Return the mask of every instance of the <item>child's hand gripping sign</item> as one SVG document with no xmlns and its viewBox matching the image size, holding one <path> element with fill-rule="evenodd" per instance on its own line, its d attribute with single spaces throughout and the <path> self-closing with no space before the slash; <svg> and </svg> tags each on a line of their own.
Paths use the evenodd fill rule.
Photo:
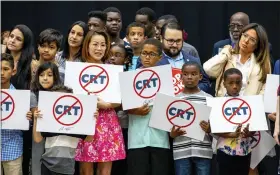
<svg viewBox="0 0 280 175">
<path fill-rule="evenodd" d="M 267 130 L 268 128 L 265 115 L 263 101 L 263 97 L 259 95 L 260 96 L 254 96 L 232 97 L 225 97 L 207 98 L 207 105 L 213 107 L 210 115 L 210 119 L 211 129 L 212 133 L 221 133 L 234 132 L 238 125 L 242 124 L 243 128 L 249 124 L 249 131 L 258 131 Z"/>
<path fill-rule="evenodd" d="M 174 92 L 172 82 L 172 73 L 170 65 L 163 65 L 165 66 L 160 66 L 135 70 L 137 71 L 132 71 L 120 73 L 120 81 L 122 100 L 123 109 L 126 110 L 141 107 L 145 104 L 152 105 L 157 92 L 160 92 L 174 96 Z"/>
</svg>

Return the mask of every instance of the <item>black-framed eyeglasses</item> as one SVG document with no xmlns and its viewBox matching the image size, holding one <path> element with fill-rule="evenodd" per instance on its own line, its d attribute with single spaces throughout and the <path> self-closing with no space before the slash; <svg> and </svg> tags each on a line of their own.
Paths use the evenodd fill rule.
<svg viewBox="0 0 280 175">
<path fill-rule="evenodd" d="M 150 58 L 154 58 L 158 56 L 159 55 L 153 52 L 147 53 L 149 52 L 141 52 L 141 56 L 145 57 L 149 56 Z"/>
<path fill-rule="evenodd" d="M 175 43 L 178 45 L 182 44 L 182 39 L 175 40 L 171 39 L 167 39 L 163 37 L 164 40 L 166 40 L 168 45 L 173 45 Z"/>
<path fill-rule="evenodd" d="M 234 30 L 236 28 L 239 30 L 243 29 L 244 25 L 240 24 L 229 24 L 228 26 L 230 30 Z"/>
</svg>

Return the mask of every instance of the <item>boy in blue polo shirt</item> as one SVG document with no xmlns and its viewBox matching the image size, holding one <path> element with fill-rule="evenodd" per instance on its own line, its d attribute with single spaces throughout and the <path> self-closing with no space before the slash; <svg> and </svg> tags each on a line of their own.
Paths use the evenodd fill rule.
<svg viewBox="0 0 280 175">
<path fill-rule="evenodd" d="M 152 107 L 145 105 L 139 108 L 133 109 L 128 111 L 129 115 L 128 142 L 128 175 L 170 175 L 170 158 L 169 141 L 168 132 L 152 128 L 148 126 L 151 115 L 151 111 Z M 151 67 L 155 66 L 162 56 L 162 46 L 159 40 L 153 39 L 147 39 L 143 44 L 141 49 L 140 56 L 141 61 L 144 69 L 145 68 Z"/>
<path fill-rule="evenodd" d="M 22 175 L 22 164 L 23 144 L 23 134 L 21 130 L 11 130 L 1 129 L 1 165 L 4 171 L 4 175 Z M 10 82 L 12 76 L 15 75 L 16 71 L 14 69 L 14 59 L 11 54 L 2 53 L 1 56 L 1 88 L 4 89 L 13 89 L 14 91 L 15 87 Z"/>
</svg>

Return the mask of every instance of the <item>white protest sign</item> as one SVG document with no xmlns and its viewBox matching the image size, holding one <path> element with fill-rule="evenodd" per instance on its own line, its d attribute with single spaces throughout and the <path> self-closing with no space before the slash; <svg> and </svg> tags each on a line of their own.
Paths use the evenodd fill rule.
<svg viewBox="0 0 280 175">
<path fill-rule="evenodd" d="M 96 120 L 94 117 L 94 112 L 96 112 L 97 104 L 97 97 L 93 95 L 76 95 L 67 93 L 51 92 L 39 91 L 39 97 L 38 108 L 41 112 L 43 116 L 37 119 L 37 126 L 36 130 L 40 132 L 62 133 L 71 134 L 94 135 L 95 131 L 95 126 Z"/>
<path fill-rule="evenodd" d="M 247 124 L 249 124 L 249 131 L 259 131 L 268 130 L 264 109 L 263 98 L 260 94 L 255 96 L 230 97 L 225 97 L 207 98 L 207 105 L 212 107 L 210 118 L 211 132 L 215 133 L 234 132 L 238 125 L 238 124 L 242 124 L 243 127 L 246 127 Z"/>
<path fill-rule="evenodd" d="M 280 76 L 278 75 L 276 75 L 268 74 L 267 77 L 265 88 L 264 98 L 265 112 L 267 112 L 271 113 L 276 112 L 277 100 L 277 91 L 280 84 Z"/>
<path fill-rule="evenodd" d="M 120 81 L 122 101 L 123 110 L 126 110 L 143 106 L 145 104 L 152 105 L 155 96 L 157 92 L 161 92 L 169 95 L 174 96 L 174 89 L 172 81 L 172 74 L 171 65 L 163 65 L 165 66 L 160 66 L 142 69 L 139 69 L 135 71 L 124 72 L 120 73 Z"/>
<path fill-rule="evenodd" d="M 66 65 L 65 74 L 65 79 L 64 84 L 72 88 L 75 94 L 89 94 L 87 93 L 95 94 L 103 100 L 107 102 L 114 103 L 121 103 L 121 98 L 119 82 L 119 72 L 123 72 L 123 66 L 110 65 L 106 64 L 93 64 L 89 63 L 71 62 L 66 61 Z"/>
<path fill-rule="evenodd" d="M 203 141 L 205 136 L 205 132 L 201 128 L 199 124 L 203 120 L 208 121 L 209 116 L 210 114 L 211 108 L 205 105 L 192 102 L 176 97 L 174 97 L 160 93 L 157 93 L 154 103 L 152 114 L 151 118 L 149 122 L 149 126 L 155 128 L 166 131 L 170 132 L 173 126 L 174 125 L 181 128 L 187 132 L 184 136 L 202 141 Z"/>
<path fill-rule="evenodd" d="M 252 137 L 250 142 L 252 147 L 251 158 L 250 168 L 254 169 L 269 152 L 275 145 L 276 143 L 274 139 L 271 135 L 264 131 L 260 131 L 262 132 L 256 132 L 254 136 Z"/>
<path fill-rule="evenodd" d="M 15 90 L 1 89 L 1 129 L 9 129 L 28 130 L 29 128 L 29 122 L 26 117 L 27 112 L 30 111 L 30 91 L 28 90 Z"/>
</svg>

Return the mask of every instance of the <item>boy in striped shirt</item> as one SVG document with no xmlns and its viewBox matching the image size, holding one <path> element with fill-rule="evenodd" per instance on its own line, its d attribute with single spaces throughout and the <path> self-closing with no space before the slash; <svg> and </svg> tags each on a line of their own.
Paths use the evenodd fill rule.
<svg viewBox="0 0 280 175">
<path fill-rule="evenodd" d="M 170 136 L 174 138 L 173 143 L 173 155 L 175 163 L 175 167 L 176 175 L 191 175 L 194 167 L 197 175 L 209 175 L 210 173 L 211 161 L 213 152 L 212 151 L 211 142 L 208 134 L 210 131 L 209 123 L 205 121 L 201 121 L 200 124 L 201 127 L 206 133 L 204 141 L 200 141 L 183 136 L 185 132 L 179 128 L 173 127 Z M 194 62 L 186 62 L 182 67 L 182 71 L 181 78 L 183 83 L 185 87 L 183 91 L 176 96 L 183 98 L 182 99 L 197 103 L 206 105 L 206 97 L 212 97 L 212 96 L 203 91 L 199 89 L 198 84 L 202 77 L 202 68 L 198 63 Z"/>
</svg>

